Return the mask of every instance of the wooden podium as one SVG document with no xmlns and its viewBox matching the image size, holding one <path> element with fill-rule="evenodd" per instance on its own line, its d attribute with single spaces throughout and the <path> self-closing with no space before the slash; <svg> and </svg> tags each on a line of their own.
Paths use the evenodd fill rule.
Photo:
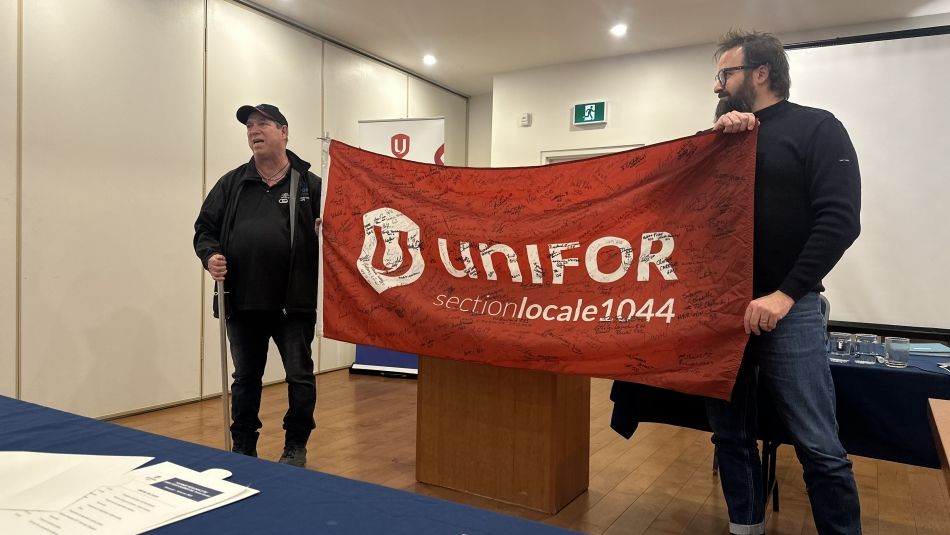
<svg viewBox="0 0 950 535">
<path fill-rule="evenodd" d="M 587 489 L 589 472 L 590 378 L 499 367 L 420 356 L 418 375 L 416 478 L 421 482 L 449 488 L 553 514 Z"/>
<path fill-rule="evenodd" d="M 946 482 L 948 491 L 950 491 L 950 400 L 929 398 L 928 401 L 930 412 L 930 423 L 934 438 L 936 448 Z"/>
</svg>

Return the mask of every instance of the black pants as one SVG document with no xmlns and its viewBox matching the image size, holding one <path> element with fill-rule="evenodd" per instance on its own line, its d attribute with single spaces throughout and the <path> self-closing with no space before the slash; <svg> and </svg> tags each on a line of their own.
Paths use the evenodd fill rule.
<svg viewBox="0 0 950 535">
<path fill-rule="evenodd" d="M 288 389 L 289 406 L 283 421 L 286 445 L 304 446 L 315 424 L 313 415 L 316 402 L 316 387 L 311 347 L 315 329 L 316 313 L 293 313 L 286 315 L 279 311 L 246 311 L 233 314 L 226 320 L 234 368 L 232 388 L 232 423 L 230 429 L 235 443 L 255 443 L 258 429 L 263 426 L 259 418 L 263 377 L 267 356 L 269 340 L 273 338 L 279 351 L 284 367 Z"/>
</svg>

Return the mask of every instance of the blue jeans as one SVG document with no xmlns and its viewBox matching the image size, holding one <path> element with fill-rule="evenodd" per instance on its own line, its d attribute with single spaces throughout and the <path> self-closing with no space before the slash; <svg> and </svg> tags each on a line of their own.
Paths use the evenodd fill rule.
<svg viewBox="0 0 950 535">
<path fill-rule="evenodd" d="M 232 423 L 230 428 L 235 444 L 255 445 L 262 424 L 259 418 L 263 377 L 267 356 L 269 340 L 273 337 L 285 368 L 289 404 L 283 423 L 286 445 L 305 446 L 315 423 L 313 415 L 316 402 L 316 386 L 311 347 L 315 331 L 315 313 L 291 313 L 286 315 L 279 311 L 245 311 L 232 314 L 226 321 L 234 367 L 232 390 Z"/>
<path fill-rule="evenodd" d="M 851 464 L 840 442 L 835 414 L 835 391 L 826 354 L 826 336 L 817 293 L 809 293 L 798 301 L 772 332 L 750 337 L 731 401 L 708 400 L 707 410 L 719 465 L 721 483 L 729 512 L 731 533 L 764 533 L 765 496 L 757 441 L 757 382 L 761 381 L 772 397 L 778 414 L 790 437 L 803 468 L 803 473 L 816 527 L 820 534 L 861 534 L 860 505 Z"/>
</svg>

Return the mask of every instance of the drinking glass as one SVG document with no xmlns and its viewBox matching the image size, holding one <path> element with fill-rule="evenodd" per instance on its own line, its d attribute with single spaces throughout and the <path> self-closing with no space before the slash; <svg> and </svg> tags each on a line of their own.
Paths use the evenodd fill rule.
<svg viewBox="0 0 950 535">
<path fill-rule="evenodd" d="M 889 367 L 900 368 L 906 367 L 908 363 L 910 348 L 910 339 L 902 337 L 887 337 L 885 340 L 886 356 L 885 365 Z"/>
<path fill-rule="evenodd" d="M 854 335 L 854 363 L 859 364 L 876 364 L 878 351 L 877 347 L 880 343 L 880 339 L 877 335 L 871 334 L 859 333 Z"/>
<path fill-rule="evenodd" d="M 833 332 L 829 334 L 829 361 L 839 363 L 847 363 L 851 361 L 851 355 L 853 343 L 853 339 L 851 333 Z"/>
</svg>

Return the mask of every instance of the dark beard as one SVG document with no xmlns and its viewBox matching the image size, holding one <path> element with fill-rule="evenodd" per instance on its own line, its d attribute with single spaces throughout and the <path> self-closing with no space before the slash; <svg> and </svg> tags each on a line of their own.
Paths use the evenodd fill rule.
<svg viewBox="0 0 950 535">
<path fill-rule="evenodd" d="M 755 96 L 754 90 L 750 78 L 746 78 L 736 93 L 732 94 L 723 91 L 720 95 L 726 94 L 728 96 L 721 97 L 717 105 L 715 113 L 715 119 L 717 120 L 723 115 L 732 111 L 745 112 L 752 112 Z"/>
</svg>

